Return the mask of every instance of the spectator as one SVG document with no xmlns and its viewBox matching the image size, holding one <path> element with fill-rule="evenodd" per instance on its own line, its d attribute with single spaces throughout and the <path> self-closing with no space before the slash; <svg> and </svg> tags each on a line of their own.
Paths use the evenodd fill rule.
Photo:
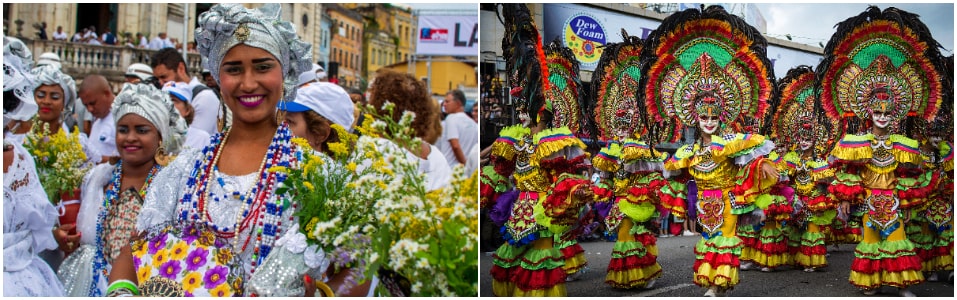
<svg viewBox="0 0 957 300">
<path fill-rule="evenodd" d="M 436 147 L 444 154 L 451 167 L 460 164 L 465 164 L 467 161 L 466 154 L 478 141 L 478 131 L 477 126 L 469 116 L 464 113 L 464 106 L 466 101 L 464 93 L 460 90 L 452 90 L 446 94 L 445 99 L 442 103 L 443 109 L 448 115 L 442 123 L 442 138 L 438 140 Z"/>
<path fill-rule="evenodd" d="M 321 67 L 317 64 L 313 63 L 311 69 L 301 73 L 298 78 L 298 86 L 301 87 L 309 83 L 318 82 L 317 74 Z"/>
<path fill-rule="evenodd" d="M 216 92 L 208 88 L 195 77 L 190 78 L 187 72 L 187 69 L 181 53 L 172 48 L 164 48 L 151 57 L 151 64 L 154 76 L 164 85 L 168 82 L 188 82 L 191 89 L 195 89 L 199 86 L 202 86 L 202 91 L 195 92 L 190 103 L 195 109 L 196 115 L 190 127 L 195 127 L 212 135 L 218 132 L 217 127 L 218 120 L 222 115 L 220 101 Z M 165 37 L 165 33 L 160 35 Z"/>
<path fill-rule="evenodd" d="M 137 42 L 136 47 L 138 48 L 145 49 L 149 48 L 149 44 L 147 38 L 143 34 L 138 32 L 136 35 Z"/>
<path fill-rule="evenodd" d="M 174 48 L 174 44 L 170 40 L 165 32 L 160 32 L 149 44 L 149 49 L 154 50 L 159 50 L 165 48 Z"/>
<path fill-rule="evenodd" d="M 97 45 L 100 45 L 99 37 L 95 31 L 95 26 L 90 26 L 90 27 L 86 29 L 84 34 L 83 39 L 86 43 Z"/>
<path fill-rule="evenodd" d="M 320 82 L 328 82 L 328 76 L 323 67 L 319 65 L 316 71 L 317 76 L 317 80 Z"/>
<path fill-rule="evenodd" d="M 57 26 L 57 28 L 56 32 L 54 32 L 53 36 L 53 40 L 56 41 L 65 41 L 68 39 L 68 35 L 64 32 L 62 26 Z"/>
<path fill-rule="evenodd" d="M 101 75 L 89 75 L 82 82 L 80 88 L 79 95 L 82 100 L 83 104 L 93 116 L 90 139 L 92 145 L 99 153 L 103 155 L 102 160 L 106 161 L 111 157 L 118 157 L 119 155 L 116 145 L 115 136 L 115 124 L 111 110 L 111 107 L 115 96 L 112 91 L 106 78 Z"/>
<path fill-rule="evenodd" d="M 478 123 L 479 118 L 478 103 L 473 103 L 470 113 L 470 115 L 474 122 Z"/>
<path fill-rule="evenodd" d="M 196 47 L 196 43 L 193 41 L 191 41 L 187 43 L 187 49 L 188 53 L 198 53 L 198 49 Z"/>
<path fill-rule="evenodd" d="M 47 28 L 47 24 L 46 22 L 42 22 L 37 29 L 39 30 L 38 35 L 39 39 L 42 40 L 48 40 L 47 31 L 46 33 Z"/>
<path fill-rule="evenodd" d="M 162 90 L 169 93 L 174 106 L 185 120 L 187 125 L 191 124 L 194 120 L 195 114 L 195 110 L 189 102 L 192 98 L 192 89 L 188 83 L 182 82 L 168 82 L 163 86 Z M 188 127 L 183 145 L 184 149 L 202 149 L 210 142 L 210 135 L 206 132 L 193 127 Z"/>
<path fill-rule="evenodd" d="M 364 114 L 361 113 L 361 106 L 364 106 L 366 103 L 365 95 L 359 90 L 355 88 L 348 88 L 349 95 L 354 105 L 354 121 L 352 125 L 352 133 L 358 134 L 358 130 L 354 129 L 359 125 L 363 123 L 361 122 L 364 121 Z"/>
<path fill-rule="evenodd" d="M 115 35 L 113 34 L 109 28 L 107 28 L 103 34 L 102 37 L 103 44 L 110 45 L 115 45 L 117 44 L 117 40 Z"/>
<path fill-rule="evenodd" d="M 74 34 L 71 40 L 71 42 L 78 43 L 83 42 L 83 36 L 85 33 L 87 29 L 85 28 L 82 29 Z"/>
<path fill-rule="evenodd" d="M 285 119 L 294 136 L 305 138 L 313 149 L 334 158 L 334 153 L 330 150 L 328 144 L 340 142 L 339 132 L 331 127 L 336 123 L 348 132 L 354 122 L 353 105 L 348 93 L 341 87 L 335 84 L 314 82 L 301 87 L 297 91 L 297 96 L 294 101 L 281 104 L 279 109 L 287 112 Z"/>
</svg>

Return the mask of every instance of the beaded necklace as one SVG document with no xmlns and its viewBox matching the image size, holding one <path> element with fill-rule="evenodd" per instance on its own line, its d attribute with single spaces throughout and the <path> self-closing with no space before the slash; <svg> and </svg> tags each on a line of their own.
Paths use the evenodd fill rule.
<svg viewBox="0 0 957 300">
<path fill-rule="evenodd" d="M 278 128 L 267 150 L 266 156 L 260 166 L 258 180 L 251 190 L 244 193 L 234 192 L 232 198 L 241 201 L 241 208 L 235 223 L 225 226 L 213 222 L 207 209 L 207 200 L 220 201 L 218 197 L 211 195 L 209 183 L 218 169 L 218 162 L 229 134 L 229 128 L 214 136 L 212 142 L 204 148 L 201 157 L 193 163 L 194 167 L 187 182 L 186 194 L 182 198 L 181 203 L 180 220 L 206 223 L 218 237 L 232 239 L 232 249 L 237 253 L 242 253 L 253 243 L 252 266 L 250 273 L 254 273 L 256 268 L 269 253 L 277 237 L 281 233 L 282 215 L 289 205 L 283 203 L 282 198 L 273 194 L 274 188 L 286 179 L 287 174 L 268 171 L 275 166 L 289 168 L 299 160 L 296 150 L 290 142 L 291 136 L 287 126 L 284 122 Z M 237 247 L 240 239 L 239 233 L 248 230 L 252 230 L 243 242 L 241 247 Z M 222 181 L 220 176 L 216 181 Z M 223 200 L 230 198 L 222 196 Z M 292 215 L 287 220 L 293 220 Z M 297 206 L 292 204 L 293 209 Z"/>
<path fill-rule="evenodd" d="M 101 277 L 105 278 L 107 275 L 107 265 L 103 240 L 103 225 L 105 224 L 109 206 L 118 198 L 120 194 L 122 174 L 122 160 L 120 160 L 114 168 L 111 179 L 106 188 L 101 210 L 98 214 L 96 226 L 96 250 L 93 262 L 93 278 L 88 295 L 91 297 L 103 296 L 97 285 Z M 147 176 L 143 186 L 139 192 L 141 197 L 145 197 L 147 190 L 156 174 L 163 168 L 158 164 L 154 164 Z"/>
</svg>

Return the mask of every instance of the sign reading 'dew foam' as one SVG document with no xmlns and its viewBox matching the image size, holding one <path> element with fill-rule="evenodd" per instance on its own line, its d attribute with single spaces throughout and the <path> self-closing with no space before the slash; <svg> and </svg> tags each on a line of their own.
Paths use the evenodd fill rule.
<svg viewBox="0 0 957 300">
<path fill-rule="evenodd" d="M 418 42 L 416 46 L 416 54 L 421 55 L 478 56 L 478 15 L 439 16 L 434 16 L 424 15 L 419 17 L 418 30 Z"/>
</svg>

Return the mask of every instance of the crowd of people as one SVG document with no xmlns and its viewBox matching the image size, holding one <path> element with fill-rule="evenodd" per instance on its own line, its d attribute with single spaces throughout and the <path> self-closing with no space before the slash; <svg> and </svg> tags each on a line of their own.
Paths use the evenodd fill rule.
<svg viewBox="0 0 957 300">
<path fill-rule="evenodd" d="M 424 278 L 403 278 L 376 271 L 358 270 L 373 276 L 359 283 L 348 266 L 330 266 L 331 253 L 306 245 L 306 220 L 300 221 L 300 207 L 288 201 L 298 193 L 282 186 L 291 169 L 308 168 L 300 163 L 310 157 L 337 157 L 358 135 L 373 140 L 377 148 L 399 149 L 423 176 L 421 182 L 408 178 L 403 184 L 420 187 L 432 197 L 450 196 L 459 177 L 477 173 L 478 132 L 475 120 L 464 112 L 466 100 L 462 91 L 450 91 L 441 105 L 430 97 L 425 83 L 413 76 L 385 69 L 378 71 L 366 94 L 328 82 L 324 69 L 311 61 L 311 46 L 301 41 L 288 21 L 279 19 L 279 5 L 267 4 L 257 10 L 226 3 L 214 7 L 200 17 L 196 34 L 205 69 L 197 76 L 190 74 L 182 57 L 163 33 L 148 44 L 140 34 L 137 46 L 158 50 L 150 59 L 150 65 L 135 63 L 128 67 L 122 87 L 116 94 L 105 76 L 87 75 L 79 84 L 63 70 L 55 54 L 45 53 L 36 59 L 20 39 L 4 36 L 4 296 L 227 296 L 396 295 L 417 293 L 419 284 L 402 284 Z M 343 170 L 375 169 L 383 175 L 398 172 L 405 160 L 370 160 L 375 149 L 355 148 Z M 76 35 L 73 42 L 108 43 L 109 30 L 99 34 L 91 27 Z M 403 124 L 409 116 L 412 128 L 379 134 L 381 121 Z M 52 175 L 51 166 L 76 179 L 72 185 Z M 390 139 L 408 133 L 420 144 L 409 145 Z M 322 173 L 336 168 L 327 165 L 314 170 Z M 271 253 L 290 259 L 268 260 Z M 53 39 L 65 37 L 60 26 Z M 287 264 L 300 261 L 290 272 Z"/>
<path fill-rule="evenodd" d="M 169 48 L 183 49 L 184 44 L 176 38 L 169 38 L 166 32 L 159 32 L 152 38 L 140 32 L 134 34 L 129 32 L 118 35 L 114 33 L 108 28 L 98 31 L 95 26 L 82 27 L 76 32 L 72 36 L 65 32 L 62 26 L 57 26 L 55 30 L 48 34 L 48 26 L 46 22 L 42 22 L 35 25 L 36 33 L 36 38 L 40 40 L 48 40 L 97 45 L 103 45 L 122 46 L 141 49 L 158 50 Z M 198 53 L 198 49 L 194 41 L 190 41 L 186 43 L 186 50 L 191 53 Z"/>
<path fill-rule="evenodd" d="M 588 91 L 582 86 L 574 53 L 559 42 L 543 43 L 525 4 L 504 4 L 500 11 L 505 31 L 502 43 L 510 92 L 520 123 L 500 129 L 481 171 L 480 198 L 483 217 L 483 243 L 497 242 L 498 249 L 490 249 L 492 290 L 495 296 L 566 296 L 565 282 L 578 279 L 587 266 L 579 241 L 602 237 L 616 243 L 608 257 L 606 283 L 613 288 L 651 289 L 664 272 L 685 272 L 664 269 L 657 263 L 657 239 L 674 235 L 700 235 L 694 250 L 693 283 L 705 289 L 704 296 L 726 296 L 740 283 L 740 270 L 771 272 L 787 267 L 814 273 L 828 267 L 827 245 L 855 244 L 848 283 L 866 295 L 875 295 L 881 287 L 896 287 L 900 296 L 915 296 L 912 286 L 953 276 L 953 59 L 942 55 L 939 46 L 916 15 L 894 8 L 871 8 L 837 25 L 819 66 L 794 66 L 784 78 L 776 79 L 766 52 L 767 42 L 757 30 L 718 6 L 688 9 L 668 16 L 645 40 L 623 32 L 622 42 L 606 44 Z M 677 142 L 690 132 L 695 142 L 661 153 L 655 145 Z M 583 141 L 598 141 L 598 147 L 587 146 Z"/>
</svg>

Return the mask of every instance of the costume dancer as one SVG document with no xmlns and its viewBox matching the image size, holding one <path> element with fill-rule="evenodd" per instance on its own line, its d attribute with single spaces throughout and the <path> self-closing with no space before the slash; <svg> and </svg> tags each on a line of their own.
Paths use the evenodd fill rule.
<svg viewBox="0 0 957 300">
<path fill-rule="evenodd" d="M 765 53 L 766 42 L 760 33 L 737 17 L 729 14 L 721 6 L 712 6 L 702 10 L 690 9 L 671 15 L 650 35 L 642 58 L 649 60 L 644 97 L 654 123 L 651 128 L 653 141 L 676 141 L 681 128 L 660 123 L 665 120 L 675 119 L 685 126 L 698 129 L 695 144 L 682 146 L 664 163 L 667 171 L 687 171 L 695 181 L 695 190 L 689 190 L 690 207 L 695 209 L 703 237 L 695 247 L 694 283 L 707 289 L 706 296 L 723 295 L 739 282 L 738 270 L 742 241 L 736 234 L 738 216 L 755 212 L 754 199 L 767 192 L 778 180 L 778 171 L 765 157 L 775 146 L 760 135 L 740 133 L 747 118 L 763 120 L 773 88 L 774 76 Z"/>
<path fill-rule="evenodd" d="M 819 227 L 831 224 L 836 214 L 834 203 L 826 195 L 826 183 L 833 179 L 833 173 L 824 157 L 825 149 L 829 149 L 827 142 L 831 136 L 830 127 L 820 123 L 825 120 L 818 111 L 820 106 L 816 104 L 818 97 L 814 90 L 815 75 L 810 66 L 800 66 L 790 70 L 785 78 L 781 80 L 781 107 L 774 122 L 779 123 L 780 133 L 793 138 L 793 148 L 785 156 L 786 168 L 794 193 L 793 205 L 796 216 L 793 221 L 796 230 L 801 231 L 800 246 L 793 258 L 794 264 L 808 273 L 827 266 L 825 238 Z"/>
<path fill-rule="evenodd" d="M 666 182 L 661 175 L 666 154 L 658 152 L 636 137 L 645 131 L 640 107 L 644 105 L 640 85 L 640 54 L 642 50 L 642 42 L 640 38 L 628 35 L 623 29 L 622 34 L 624 42 L 606 45 L 596 70 L 592 98 L 597 100 L 596 107 L 592 109 L 599 132 L 599 139 L 608 143 L 593 160 L 593 165 L 607 175 L 615 198 L 604 219 L 607 231 L 617 231 L 617 237 L 608 267 L 605 283 L 618 288 L 651 288 L 662 271 L 657 259 L 656 233 L 648 229 L 647 222 L 657 218 L 658 192 Z"/>
<path fill-rule="evenodd" d="M 836 173 L 836 179 L 828 191 L 841 202 L 839 209 L 846 214 L 851 203 L 863 204 L 867 211 L 863 218 L 863 240 L 857 245 L 849 279 L 850 283 L 862 289 L 866 295 L 875 295 L 881 286 L 897 286 L 901 296 L 915 296 L 907 287 L 924 282 L 919 258 L 903 227 L 906 211 L 921 204 L 926 196 L 917 191 L 926 189 L 929 182 L 900 178 L 897 174 L 922 163 L 917 141 L 892 132 L 907 115 L 933 121 L 942 100 L 942 58 L 938 49 L 939 45 L 916 15 L 894 8 L 884 10 L 871 6 L 863 13 L 839 23 L 836 33 L 825 46 L 825 58 L 818 69 L 824 109 L 830 118 L 843 120 L 843 137 L 830 154 Z M 868 120 L 865 127 L 860 126 L 861 120 Z"/>
</svg>

